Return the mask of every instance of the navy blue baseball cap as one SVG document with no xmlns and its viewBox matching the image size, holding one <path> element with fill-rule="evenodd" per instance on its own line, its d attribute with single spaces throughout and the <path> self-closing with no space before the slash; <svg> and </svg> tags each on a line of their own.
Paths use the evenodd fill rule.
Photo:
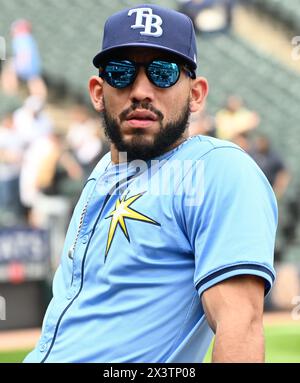
<svg viewBox="0 0 300 383">
<path fill-rule="evenodd" d="M 105 24 L 101 51 L 94 57 L 93 63 L 97 68 L 108 58 L 112 56 L 115 51 L 125 47 L 136 47 L 155 48 L 177 55 L 193 69 L 195 70 L 197 66 L 197 53 L 195 33 L 192 21 L 189 17 L 179 12 L 156 5 L 148 4 L 145 4 L 125 9 L 109 17 Z"/>
</svg>

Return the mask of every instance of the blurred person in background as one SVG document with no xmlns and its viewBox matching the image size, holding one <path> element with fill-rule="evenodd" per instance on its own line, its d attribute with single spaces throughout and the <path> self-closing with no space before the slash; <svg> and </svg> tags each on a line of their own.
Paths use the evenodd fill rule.
<svg viewBox="0 0 300 383">
<path fill-rule="evenodd" d="M 222 33 L 226 32 L 230 29 L 232 22 L 233 10 L 236 0 L 180 0 L 179 3 L 179 10 L 187 15 L 192 19 L 195 28 L 197 32 L 204 33 Z"/>
<path fill-rule="evenodd" d="M 218 138 L 227 140 L 234 141 L 237 135 L 244 133 L 249 132 L 253 130 L 258 126 L 259 122 L 259 117 L 257 113 L 246 108 L 242 99 L 236 95 L 232 95 L 227 98 L 226 106 L 216 113 L 216 134 Z"/>
<path fill-rule="evenodd" d="M 190 136 L 201 135 L 206 135 L 210 136 L 215 137 L 215 124 L 214 117 L 209 114 L 204 110 L 205 111 L 194 112 L 196 113 L 191 113 L 189 128 L 189 134 Z"/>
<path fill-rule="evenodd" d="M 252 149 L 249 152 L 253 159 L 255 160 L 266 176 L 274 190 L 277 199 L 281 199 L 285 192 L 289 184 L 290 180 L 290 174 L 284 161 L 281 157 L 278 152 L 273 149 L 271 145 L 270 139 L 266 136 L 262 134 L 259 134 L 255 136 Z"/>
<path fill-rule="evenodd" d="M 13 117 L 11 113 L 7 113 L 0 123 L 0 209 L 1 213 L 0 224 L 10 224 L 12 220 L 17 220 L 21 213 L 21 208 L 19 194 L 19 177 L 23 151 L 22 148 L 22 143 L 14 127 Z"/>
<path fill-rule="evenodd" d="M 250 153 L 252 147 L 251 134 L 250 134 L 247 132 L 243 133 L 240 133 L 235 136 L 232 140 L 232 142 L 236 144 L 246 152 L 249 154 L 249 151 Z"/>
<path fill-rule="evenodd" d="M 83 172 L 80 166 L 74 157 L 68 151 L 60 134 L 51 132 L 47 135 L 42 136 L 33 141 L 26 151 L 24 156 L 24 160 L 22 164 L 20 182 L 21 200 L 28 212 L 28 221 L 31 226 L 38 227 L 43 227 L 47 220 L 47 216 L 53 213 L 57 205 L 60 206 L 65 203 L 61 201 L 61 197 L 66 199 L 77 198 L 76 192 L 82 189 Z"/>
<path fill-rule="evenodd" d="M 109 151 L 109 145 L 100 134 L 101 133 L 98 127 L 98 121 L 92 118 L 86 106 L 81 104 L 77 104 L 71 110 L 71 123 L 66 136 L 66 140 L 72 152 L 84 171 L 85 177 L 86 179 L 102 156 Z"/>
<path fill-rule="evenodd" d="M 29 94 L 38 96 L 44 99 L 47 97 L 47 88 L 42 76 L 41 59 L 37 43 L 32 33 L 32 25 L 27 19 L 20 19 L 13 22 L 11 26 L 11 42 L 13 55 L 11 60 L 8 60 L 6 65 L 4 66 L 2 76 L 2 88 L 6 93 L 11 94 L 18 92 L 20 82 L 27 84 Z"/>
<path fill-rule="evenodd" d="M 15 129 L 21 140 L 23 144 L 24 148 L 28 147 L 34 140 L 43 135 L 50 133 L 53 129 L 53 122 L 45 111 L 45 103 L 44 99 L 38 96 L 30 96 L 26 98 L 22 107 L 16 110 L 13 116 L 14 120 Z"/>
</svg>

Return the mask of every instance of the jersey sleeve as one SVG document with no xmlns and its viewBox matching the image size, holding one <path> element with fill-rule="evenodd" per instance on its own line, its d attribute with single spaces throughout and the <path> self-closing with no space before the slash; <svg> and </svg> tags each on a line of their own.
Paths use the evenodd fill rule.
<svg viewBox="0 0 300 383">
<path fill-rule="evenodd" d="M 228 278 L 239 275 L 257 275 L 265 280 L 265 295 L 269 292 L 275 278 L 273 263 L 275 236 L 277 224 L 277 204 L 272 188 L 263 173 L 252 159 L 243 150 L 233 147 L 213 149 L 201 159 L 200 164 L 201 180 L 198 191 L 202 196 L 196 204 L 185 204 L 186 198 L 181 201 L 187 206 L 183 206 L 186 232 L 195 257 L 194 283 L 200 297 L 206 289 Z M 192 171 L 199 171 L 199 166 Z"/>
</svg>

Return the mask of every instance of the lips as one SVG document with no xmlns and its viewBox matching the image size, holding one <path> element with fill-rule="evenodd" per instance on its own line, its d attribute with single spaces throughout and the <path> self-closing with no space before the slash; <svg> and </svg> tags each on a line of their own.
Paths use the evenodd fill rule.
<svg viewBox="0 0 300 383">
<path fill-rule="evenodd" d="M 126 118 L 127 121 L 134 120 L 148 120 L 155 121 L 157 120 L 157 116 L 152 112 L 147 110 L 143 110 L 139 111 L 137 110 L 130 113 L 129 114 Z"/>
<path fill-rule="evenodd" d="M 126 121 L 129 126 L 133 128 L 146 128 L 152 126 L 153 123 L 158 120 L 158 118 L 153 112 L 146 110 L 136 110 L 130 113 L 129 113 L 127 117 L 126 116 Z"/>
</svg>

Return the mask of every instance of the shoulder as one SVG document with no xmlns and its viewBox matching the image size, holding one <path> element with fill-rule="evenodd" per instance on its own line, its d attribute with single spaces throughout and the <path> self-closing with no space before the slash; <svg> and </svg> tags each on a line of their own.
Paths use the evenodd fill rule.
<svg viewBox="0 0 300 383">
<path fill-rule="evenodd" d="M 254 169 L 260 173 L 261 172 L 258 166 L 251 156 L 240 147 L 232 142 L 211 137 L 198 135 L 190 138 L 182 152 L 182 159 L 188 159 L 197 162 L 202 162 L 205 167 L 209 167 L 211 171 L 219 172 L 227 166 L 230 166 L 238 170 L 246 166 Z"/>
<path fill-rule="evenodd" d="M 228 141 L 200 135 L 192 137 L 187 143 L 186 148 L 186 154 L 184 157 L 189 159 L 192 164 L 189 169 L 188 173 L 192 173 L 192 177 L 200 181 L 206 191 L 212 189 L 223 194 L 230 190 L 233 193 L 247 189 L 247 190 L 264 189 L 271 193 L 271 187 L 264 174 L 250 155 L 237 145 Z"/>
<path fill-rule="evenodd" d="M 190 157 L 196 159 L 204 158 L 206 156 L 210 153 L 215 154 L 217 150 L 221 150 L 221 152 L 229 151 L 227 150 L 233 151 L 237 150 L 241 152 L 245 153 L 244 150 L 237 145 L 229 141 L 224 140 L 208 136 L 198 135 L 189 138 L 186 144 L 187 149 L 190 153 Z"/>
</svg>

